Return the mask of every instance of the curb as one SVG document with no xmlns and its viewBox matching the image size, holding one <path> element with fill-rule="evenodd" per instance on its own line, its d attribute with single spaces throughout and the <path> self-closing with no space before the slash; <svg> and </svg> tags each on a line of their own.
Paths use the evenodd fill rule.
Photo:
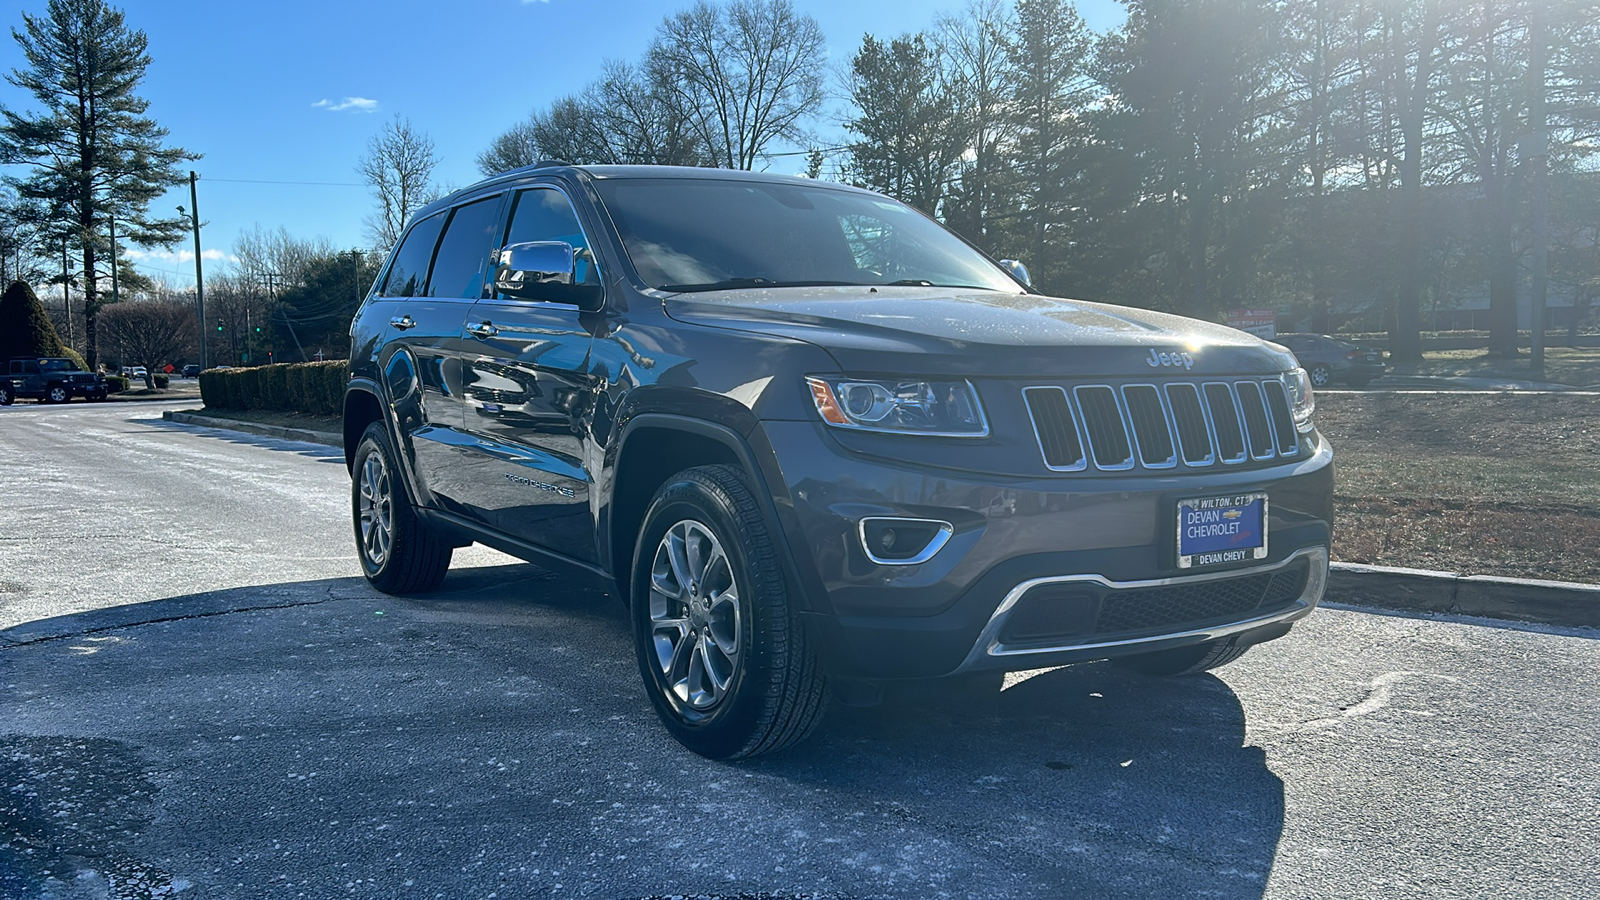
<svg viewBox="0 0 1600 900">
<path fill-rule="evenodd" d="M 1472 576 L 1446 572 L 1331 562 L 1326 598 L 1335 602 L 1375 608 L 1491 618 L 1561 626 L 1600 628 L 1600 585 L 1491 576 Z M 262 436 L 343 447 L 342 434 L 260 424 L 167 410 L 162 417 L 173 422 L 242 432 Z"/>
<path fill-rule="evenodd" d="M 1360 606 L 1493 618 L 1572 627 L 1600 627 L 1600 585 L 1454 573 L 1335 562 L 1331 564 L 1327 598 Z"/>
<path fill-rule="evenodd" d="M 339 448 L 343 447 L 343 436 L 335 433 L 299 428 L 262 424 L 169 410 L 163 413 L 163 419 L 179 423 L 239 432 L 285 440 L 320 444 Z"/>
</svg>

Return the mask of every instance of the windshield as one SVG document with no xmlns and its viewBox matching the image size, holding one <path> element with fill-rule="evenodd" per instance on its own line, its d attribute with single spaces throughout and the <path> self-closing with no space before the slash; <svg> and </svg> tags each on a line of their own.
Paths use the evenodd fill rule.
<svg viewBox="0 0 1600 900">
<path fill-rule="evenodd" d="M 874 195 L 807 185 L 675 178 L 667 179 L 601 179 L 596 186 L 643 281 L 663 290 L 687 291 L 742 287 L 821 285 L 917 285 L 974 288 L 1022 294 L 1020 285 L 971 247 L 911 207 Z"/>
<path fill-rule="evenodd" d="M 76 365 L 69 360 L 65 359 L 39 359 L 39 365 L 40 371 L 44 372 L 67 371 L 76 371 Z"/>
</svg>

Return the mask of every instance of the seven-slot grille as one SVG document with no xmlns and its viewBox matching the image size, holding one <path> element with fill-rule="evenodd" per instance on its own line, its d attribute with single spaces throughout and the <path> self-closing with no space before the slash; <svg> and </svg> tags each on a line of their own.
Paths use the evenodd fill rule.
<svg viewBox="0 0 1600 900">
<path fill-rule="evenodd" d="M 1047 468 L 1056 471 L 1163 469 L 1228 465 L 1295 457 L 1300 453 L 1298 432 L 1291 417 L 1287 392 L 1282 380 L 1254 378 L 1112 385 L 1030 386 L 1023 390 Z"/>
</svg>

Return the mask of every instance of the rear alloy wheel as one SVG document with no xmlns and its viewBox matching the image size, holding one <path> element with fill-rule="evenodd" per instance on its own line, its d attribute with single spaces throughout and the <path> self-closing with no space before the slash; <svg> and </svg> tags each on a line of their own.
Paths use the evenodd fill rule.
<svg viewBox="0 0 1600 900">
<path fill-rule="evenodd" d="M 66 403 L 70 401 L 71 397 L 71 393 L 65 386 L 59 385 L 52 385 L 47 389 L 45 397 L 46 402 L 57 404 Z"/>
<path fill-rule="evenodd" d="M 1308 373 L 1309 378 L 1314 388 L 1319 389 L 1325 388 L 1331 381 L 1331 371 L 1329 367 L 1320 363 L 1311 367 Z"/>
<path fill-rule="evenodd" d="M 1241 644 L 1234 638 L 1223 638 L 1191 646 L 1130 656 L 1114 658 L 1111 662 L 1118 666 L 1152 676 L 1178 676 L 1198 674 L 1221 666 L 1240 658 L 1251 645 Z"/>
<path fill-rule="evenodd" d="M 734 759 L 774 752 L 805 739 L 820 720 L 826 701 L 825 683 L 788 594 L 771 535 L 755 501 L 736 468 L 722 465 L 688 469 L 670 478 L 651 501 L 636 547 L 630 597 L 637 659 L 651 701 L 665 726 L 686 748 L 712 759 Z"/>
<path fill-rule="evenodd" d="M 427 591 L 438 587 L 448 570 L 454 549 L 432 532 L 416 513 L 400 481 L 395 454 L 381 423 L 374 423 L 367 428 L 356 451 L 352 476 L 352 513 L 357 546 L 365 577 L 374 587 L 389 594 L 400 594 Z"/>
<path fill-rule="evenodd" d="M 0 406 L 9 406 L 14 402 L 15 396 L 11 387 L 9 384 L 0 384 Z"/>
</svg>

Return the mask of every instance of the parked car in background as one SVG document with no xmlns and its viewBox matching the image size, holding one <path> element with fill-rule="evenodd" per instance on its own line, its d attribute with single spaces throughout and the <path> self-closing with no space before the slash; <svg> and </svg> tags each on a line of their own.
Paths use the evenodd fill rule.
<svg viewBox="0 0 1600 900">
<path fill-rule="evenodd" d="M 202 368 L 197 364 L 190 364 L 183 367 L 181 374 L 183 378 L 197 378 Z"/>
<path fill-rule="evenodd" d="M 45 403 L 65 403 L 75 396 L 81 396 L 92 401 L 104 400 L 109 392 L 104 375 L 82 371 L 72 360 L 64 358 L 39 358 L 29 357 L 9 359 L 6 372 L 0 379 L 0 405 L 10 405 L 16 398 L 33 398 Z"/>
<path fill-rule="evenodd" d="M 1360 347 L 1352 343 L 1325 335 L 1308 333 L 1279 334 L 1274 340 L 1294 353 L 1302 368 L 1306 370 L 1315 389 L 1322 389 L 1335 382 L 1343 383 L 1353 388 L 1360 389 L 1387 372 L 1389 367 L 1385 364 L 1383 351 Z"/>
</svg>

